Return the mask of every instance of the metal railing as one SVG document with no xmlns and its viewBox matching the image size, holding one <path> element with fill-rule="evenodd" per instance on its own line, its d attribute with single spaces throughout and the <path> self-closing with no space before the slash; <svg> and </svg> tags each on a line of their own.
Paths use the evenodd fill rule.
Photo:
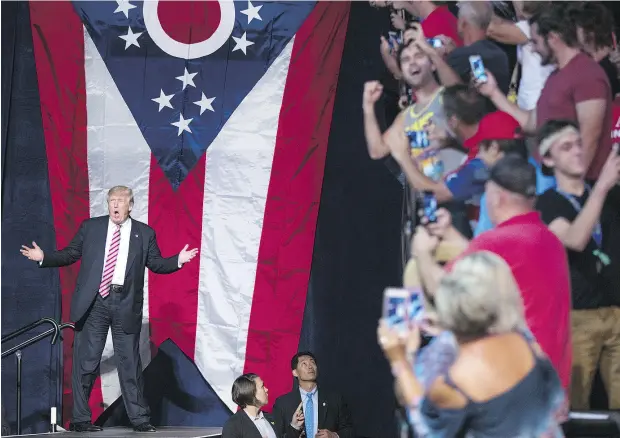
<svg viewBox="0 0 620 438">
<path fill-rule="evenodd" d="M 22 385 L 22 354 L 21 350 L 46 338 L 52 336 L 51 342 L 52 346 L 56 343 L 60 335 L 61 331 L 67 328 L 75 329 L 74 323 L 65 323 L 59 324 L 56 320 L 46 317 L 21 328 L 1 338 L 1 344 L 18 337 L 43 324 L 49 324 L 53 327 L 7 350 L 2 352 L 1 357 L 5 358 L 15 353 L 17 360 L 16 395 L 17 435 L 21 435 L 21 409 L 22 399 L 21 395 Z"/>
</svg>

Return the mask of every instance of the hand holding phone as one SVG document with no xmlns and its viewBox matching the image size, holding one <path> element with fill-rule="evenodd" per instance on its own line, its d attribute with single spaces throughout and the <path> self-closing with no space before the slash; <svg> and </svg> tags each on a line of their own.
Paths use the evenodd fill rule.
<svg viewBox="0 0 620 438">
<path fill-rule="evenodd" d="M 386 288 L 384 292 L 383 319 L 389 327 L 394 329 L 404 335 L 409 331 L 411 323 L 423 313 L 423 303 L 421 295 L 422 291 L 416 290 L 412 290 L 401 288 Z"/>
<path fill-rule="evenodd" d="M 489 80 L 486 73 L 484 64 L 480 55 L 469 55 L 469 61 L 473 77 L 477 83 L 485 83 Z"/>
<path fill-rule="evenodd" d="M 435 196 L 433 192 L 422 192 L 421 197 L 421 208 L 418 210 L 420 222 L 425 225 L 431 223 L 437 223 L 437 217 L 438 203 Z"/>
</svg>

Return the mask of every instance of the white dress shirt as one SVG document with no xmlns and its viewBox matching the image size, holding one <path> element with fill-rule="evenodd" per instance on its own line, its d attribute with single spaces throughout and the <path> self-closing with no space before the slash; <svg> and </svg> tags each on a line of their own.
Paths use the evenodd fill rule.
<svg viewBox="0 0 620 438">
<path fill-rule="evenodd" d="M 251 416 L 248 412 L 244 410 L 244 411 L 253 422 L 256 427 L 263 438 L 277 438 L 272 426 L 269 422 L 264 416 L 263 412 L 259 411 L 258 415 L 255 417 Z"/>
<path fill-rule="evenodd" d="M 129 218 L 121 224 L 120 233 L 120 244 L 117 259 L 111 284 L 123 286 L 125 280 L 129 246 L 132 224 L 131 218 Z M 107 261 L 108 251 L 117 225 L 112 222 L 112 220 L 109 220 L 104 255 L 104 268 Z"/>
<path fill-rule="evenodd" d="M 314 419 L 313 424 L 313 429 L 312 438 L 316 435 L 318 431 L 318 409 L 319 405 L 318 400 L 318 387 L 315 387 L 312 397 L 313 409 L 313 415 Z M 302 408 L 305 414 L 306 409 L 307 395 L 311 393 L 306 391 L 300 387 L 299 387 L 302 403 Z M 302 428 L 305 430 L 305 424 Z"/>
</svg>

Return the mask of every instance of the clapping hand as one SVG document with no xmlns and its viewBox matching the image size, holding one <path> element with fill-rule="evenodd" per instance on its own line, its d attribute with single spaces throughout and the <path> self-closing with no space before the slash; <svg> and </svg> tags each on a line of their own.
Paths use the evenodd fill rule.
<svg viewBox="0 0 620 438">
<path fill-rule="evenodd" d="M 33 240 L 32 244 L 34 248 L 30 248 L 24 245 L 23 244 L 20 250 L 21 254 L 28 258 L 30 260 L 40 262 L 44 259 L 44 254 L 40 247 Z"/>
<path fill-rule="evenodd" d="M 178 256 L 178 260 L 181 265 L 182 265 L 190 261 L 197 255 L 199 249 L 195 248 L 190 250 L 188 250 L 188 245 L 186 244 L 180 252 Z"/>
</svg>

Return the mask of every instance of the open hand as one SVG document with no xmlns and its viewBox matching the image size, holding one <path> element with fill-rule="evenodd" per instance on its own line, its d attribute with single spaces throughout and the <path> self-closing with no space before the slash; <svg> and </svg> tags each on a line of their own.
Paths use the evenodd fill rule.
<svg viewBox="0 0 620 438">
<path fill-rule="evenodd" d="M 44 254 L 40 247 L 33 240 L 32 244 L 34 248 L 30 248 L 24 245 L 23 244 L 20 250 L 21 254 L 28 258 L 30 260 L 39 262 L 43 260 Z"/>
<path fill-rule="evenodd" d="M 178 258 L 180 264 L 184 264 L 192 260 L 198 253 L 198 249 L 196 248 L 189 250 L 188 249 L 189 244 L 186 244 L 180 252 Z"/>
</svg>

